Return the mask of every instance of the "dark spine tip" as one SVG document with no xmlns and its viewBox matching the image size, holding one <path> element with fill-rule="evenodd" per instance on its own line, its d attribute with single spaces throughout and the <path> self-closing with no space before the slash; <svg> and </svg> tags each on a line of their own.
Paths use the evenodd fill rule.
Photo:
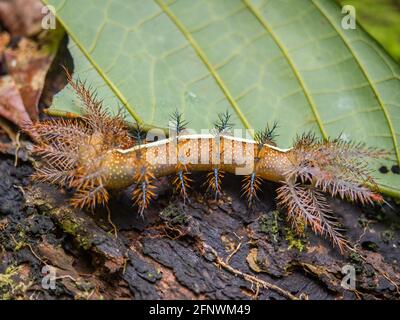
<svg viewBox="0 0 400 320">
<path fill-rule="evenodd" d="M 233 124 L 229 122 L 231 117 L 231 114 L 227 111 L 224 112 L 226 113 L 222 113 L 218 114 L 218 119 L 214 124 L 215 129 L 217 129 L 219 133 L 222 133 L 230 130 L 233 128 Z"/>
<path fill-rule="evenodd" d="M 189 122 L 185 121 L 183 117 L 183 113 L 182 113 L 177 110 L 171 115 L 170 119 L 172 127 L 170 128 L 175 131 L 178 136 L 183 130 L 185 130 Z"/>
</svg>

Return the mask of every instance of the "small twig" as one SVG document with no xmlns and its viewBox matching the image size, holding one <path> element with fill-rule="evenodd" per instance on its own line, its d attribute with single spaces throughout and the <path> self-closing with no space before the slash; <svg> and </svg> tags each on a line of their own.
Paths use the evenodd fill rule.
<svg viewBox="0 0 400 320">
<path fill-rule="evenodd" d="M 218 257 L 216 259 L 216 263 L 222 267 L 226 270 L 236 275 L 240 276 L 246 280 L 250 282 L 256 283 L 256 284 L 268 289 L 273 290 L 288 298 L 288 299 L 295 300 L 299 300 L 299 298 L 287 291 L 273 284 L 267 282 L 256 277 L 242 272 L 232 267 L 228 264 L 226 263 Z"/>
<path fill-rule="evenodd" d="M 40 256 L 36 254 L 32 247 L 29 243 L 25 244 L 27 245 L 33 255 L 46 266 L 48 266 L 48 265 Z"/>
<path fill-rule="evenodd" d="M 16 146 L 15 151 L 15 155 L 14 166 L 17 167 L 18 163 L 18 153 L 19 151 L 21 146 L 20 141 L 20 133 L 19 131 L 16 135 L 15 140 L 15 144 Z"/>
<path fill-rule="evenodd" d="M 234 268 L 220 258 L 217 253 L 215 249 L 208 245 L 206 245 L 208 249 L 212 252 L 215 257 L 215 264 L 219 267 L 221 267 L 235 275 L 239 276 L 253 284 L 272 290 L 291 300 L 300 300 L 300 299 L 286 290 L 283 289 L 276 285 L 270 283 L 266 281 L 260 279 L 255 276 L 248 274 Z"/>
<path fill-rule="evenodd" d="M 122 275 L 124 275 L 126 271 L 128 260 L 127 258 L 124 262 L 123 270 L 122 271 Z"/>
<path fill-rule="evenodd" d="M 363 229 L 363 232 L 362 233 L 358 239 L 355 243 L 354 247 L 356 250 L 359 246 L 363 237 L 365 236 L 366 232 L 369 228 L 369 226 L 372 222 L 370 221 L 369 220 Z"/>
<path fill-rule="evenodd" d="M 15 133 L 15 132 L 7 122 L 1 118 L 0 119 L 0 126 L 10 139 L 14 142 L 16 138 Z"/>
<path fill-rule="evenodd" d="M 20 190 L 23 195 L 24 197 L 25 195 L 25 191 L 22 186 L 14 185 L 12 186 Z"/>
<path fill-rule="evenodd" d="M 23 243 L 22 246 L 24 246 L 28 247 L 32 254 L 41 262 L 46 266 L 48 266 L 48 264 L 37 254 L 35 252 L 32 247 L 29 243 Z M 13 234 L 10 234 L 11 237 L 15 244 L 18 245 L 21 243 L 17 242 Z"/>
<path fill-rule="evenodd" d="M 62 275 L 64 276 L 60 276 L 53 278 L 56 280 L 66 279 L 66 278 L 71 280 L 75 282 L 76 284 L 77 280 L 75 278 L 70 275 Z"/>
<path fill-rule="evenodd" d="M 252 298 L 257 299 L 259 295 L 259 293 L 260 285 L 258 283 L 254 284 L 252 281 L 251 286 L 251 291 L 253 291 L 254 292 L 253 286 L 255 285 L 256 287 L 254 295 L 254 297 Z"/>
<path fill-rule="evenodd" d="M 117 228 L 113 222 L 112 221 L 111 216 L 111 212 L 108 206 L 109 205 L 106 205 L 107 213 L 108 222 L 110 223 L 113 228 L 115 238 L 119 237 L 118 236 L 118 233 Z"/>
<path fill-rule="evenodd" d="M 362 300 L 363 296 L 363 293 L 359 291 L 356 289 L 352 290 L 351 290 L 355 295 L 358 300 Z"/>
<path fill-rule="evenodd" d="M 183 231 L 179 228 L 173 227 L 166 223 L 160 225 L 147 228 L 146 230 L 159 230 L 163 231 L 163 234 L 152 235 L 148 235 L 145 237 L 152 239 L 162 238 L 166 237 L 170 239 L 171 240 L 177 240 L 182 237 L 186 235 L 187 233 Z M 170 233 L 171 231 L 176 233 L 177 234 L 176 236 L 172 236 L 168 234 L 168 230 Z"/>
<path fill-rule="evenodd" d="M 226 259 L 226 263 L 230 263 L 229 262 L 234 255 L 239 251 L 242 244 L 241 241 L 233 251 Z"/>
</svg>

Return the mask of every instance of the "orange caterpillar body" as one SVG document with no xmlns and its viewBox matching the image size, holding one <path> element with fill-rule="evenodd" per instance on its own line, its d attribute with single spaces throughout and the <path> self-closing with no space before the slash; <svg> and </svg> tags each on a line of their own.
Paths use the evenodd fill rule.
<svg viewBox="0 0 400 320">
<path fill-rule="evenodd" d="M 145 143 L 139 129 L 131 135 L 121 115 L 111 117 L 103 109 L 99 100 L 79 81 L 75 82 L 69 81 L 84 104 L 84 114 L 81 119 L 58 119 L 39 122 L 25 129 L 36 138 L 35 153 L 42 158 L 42 165 L 34 175 L 35 180 L 71 187 L 76 190 L 71 201 L 75 207 L 94 207 L 99 204 L 107 205 L 110 189 L 121 189 L 136 184 L 132 197 L 142 215 L 155 194 L 154 180 L 164 176 L 172 176 L 172 182 L 183 201 L 187 200 L 191 172 L 208 171 L 206 186 L 217 198 L 221 192 L 221 185 L 224 174 L 229 173 L 244 175 L 242 190 L 250 206 L 256 198 L 263 179 L 282 184 L 277 190 L 278 205 L 286 209 L 288 219 L 295 230 L 302 235 L 305 226 L 310 226 L 314 232 L 328 236 L 334 244 L 342 251 L 351 246 L 341 232 L 340 226 L 326 200 L 328 194 L 364 204 L 382 203 L 383 199 L 376 190 L 376 185 L 368 173 L 366 158 L 386 156 L 386 152 L 366 147 L 362 144 L 348 143 L 341 140 L 322 141 L 309 134 L 298 137 L 291 149 L 279 149 L 273 141 L 273 127 L 256 134 L 254 140 L 233 137 L 230 133 L 229 114 L 222 115 L 211 134 L 187 134 L 184 129 L 185 124 L 178 113 L 174 118 L 174 135 L 158 141 Z"/>
<path fill-rule="evenodd" d="M 177 173 L 177 168 L 182 167 L 182 171 L 192 172 L 201 171 L 211 172 L 216 168 L 220 171 L 235 174 L 241 168 L 245 166 L 242 162 L 248 160 L 249 164 L 252 160 L 252 154 L 256 154 L 259 159 L 254 164 L 252 172 L 257 176 L 264 179 L 277 182 L 284 180 L 286 171 L 290 166 L 288 151 L 266 144 L 260 148 L 256 142 L 251 140 L 236 138 L 226 135 L 194 134 L 178 136 L 174 139 L 167 139 L 136 146 L 129 149 L 120 149 L 110 150 L 103 165 L 110 169 L 104 177 L 105 187 L 120 189 L 138 182 L 137 176 L 144 171 L 150 172 L 156 177 L 168 176 Z M 185 152 L 197 155 L 206 154 L 200 163 L 190 163 L 189 155 L 185 154 L 185 161 L 179 161 L 179 153 Z M 238 148 L 247 151 L 247 159 L 244 159 L 246 155 L 234 156 L 235 150 L 238 144 L 242 145 Z M 237 159 L 242 161 L 235 161 Z"/>
</svg>

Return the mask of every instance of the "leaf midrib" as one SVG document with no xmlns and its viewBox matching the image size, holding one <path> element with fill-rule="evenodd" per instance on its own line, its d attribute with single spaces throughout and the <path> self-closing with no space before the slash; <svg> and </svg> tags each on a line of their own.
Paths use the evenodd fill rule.
<svg viewBox="0 0 400 320">
<path fill-rule="evenodd" d="M 197 42 L 190 34 L 189 32 L 169 8 L 162 0 L 154 0 L 160 8 L 169 18 L 179 30 L 182 34 L 187 40 L 190 44 L 198 56 L 202 61 L 214 79 L 229 102 L 244 126 L 248 129 L 252 128 L 246 117 L 244 115 L 240 108 L 222 79 L 216 70 L 208 60 L 206 55 Z"/>
<path fill-rule="evenodd" d="M 311 94 L 306 85 L 293 60 L 289 54 L 285 46 L 279 38 L 275 33 L 269 23 L 264 19 L 259 11 L 247 0 L 241 0 L 246 6 L 249 10 L 266 30 L 270 35 L 281 51 L 283 55 L 287 61 L 302 89 L 313 113 L 316 121 L 323 137 L 326 141 L 328 139 L 328 135 L 324 127 L 316 105 L 313 99 Z"/>
<path fill-rule="evenodd" d="M 84 48 L 80 42 L 77 37 L 59 15 L 56 17 L 64 29 L 90 63 L 97 72 L 103 79 L 116 96 L 126 108 L 131 115 L 137 123 L 141 124 L 143 122 L 136 112 L 135 113 L 134 108 L 130 105 L 127 99 L 106 74 L 102 71 L 100 67 L 96 62 L 91 56 L 89 52 Z M 41 0 L 46 4 L 48 4 L 47 0 Z"/>
</svg>

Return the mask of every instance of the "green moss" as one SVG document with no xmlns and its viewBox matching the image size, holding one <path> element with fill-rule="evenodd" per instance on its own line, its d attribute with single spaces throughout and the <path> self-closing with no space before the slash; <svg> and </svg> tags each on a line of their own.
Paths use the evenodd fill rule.
<svg viewBox="0 0 400 320">
<path fill-rule="evenodd" d="M 20 297 L 24 297 L 27 287 L 25 284 L 20 281 L 15 281 L 22 267 L 20 266 L 9 266 L 2 275 L 0 273 L 0 300 L 6 300 L 17 299 Z"/>
<path fill-rule="evenodd" d="M 349 257 L 350 261 L 355 268 L 356 273 L 361 273 L 363 269 L 363 261 L 362 257 L 359 253 L 351 251 L 350 250 Z"/>
<path fill-rule="evenodd" d="M 372 242 L 363 242 L 363 248 L 370 251 L 377 252 L 378 252 L 379 248 L 379 247 L 376 243 Z"/>
<path fill-rule="evenodd" d="M 79 227 L 75 221 L 68 219 L 64 219 L 66 220 L 62 220 L 62 224 L 63 230 L 67 233 L 72 234 L 70 235 L 75 235 L 77 232 L 78 227 Z"/>
<path fill-rule="evenodd" d="M 259 223 L 261 232 L 265 233 L 271 236 L 274 242 L 278 242 L 279 232 L 279 211 L 277 210 L 273 210 L 275 211 L 272 211 L 267 214 L 262 215 L 260 219 L 259 218 Z"/>
<path fill-rule="evenodd" d="M 291 228 L 286 227 L 285 230 L 285 238 L 288 242 L 289 246 L 288 247 L 289 250 L 293 248 L 295 248 L 301 252 L 303 251 L 305 246 L 304 245 L 303 241 L 295 235 Z"/>
<path fill-rule="evenodd" d="M 12 234 L 10 235 L 12 240 L 14 244 L 14 251 L 16 252 L 24 248 L 28 245 L 26 232 L 25 231 L 21 225 L 18 225 L 17 233 L 14 235 Z"/>
<path fill-rule="evenodd" d="M 160 212 L 160 217 L 165 221 L 172 225 L 183 225 L 187 223 L 189 218 L 188 217 L 185 213 L 174 204 L 170 203 L 169 205 Z"/>
<path fill-rule="evenodd" d="M 76 241 L 77 241 L 78 245 L 82 247 L 83 249 L 87 250 L 92 246 L 92 242 L 89 238 L 82 237 L 81 226 L 78 222 L 72 218 L 68 217 L 70 218 L 63 219 L 61 222 L 63 230 L 67 233 L 73 236 Z"/>
<path fill-rule="evenodd" d="M 382 241 L 386 243 L 387 244 L 394 241 L 396 237 L 395 232 L 392 230 L 383 230 L 385 231 L 381 232 L 381 237 Z"/>
<path fill-rule="evenodd" d="M 92 241 L 88 240 L 90 239 L 85 238 L 80 235 L 77 235 L 76 238 L 75 238 L 78 243 L 84 250 L 88 250 L 90 249 L 92 245 Z"/>
</svg>

